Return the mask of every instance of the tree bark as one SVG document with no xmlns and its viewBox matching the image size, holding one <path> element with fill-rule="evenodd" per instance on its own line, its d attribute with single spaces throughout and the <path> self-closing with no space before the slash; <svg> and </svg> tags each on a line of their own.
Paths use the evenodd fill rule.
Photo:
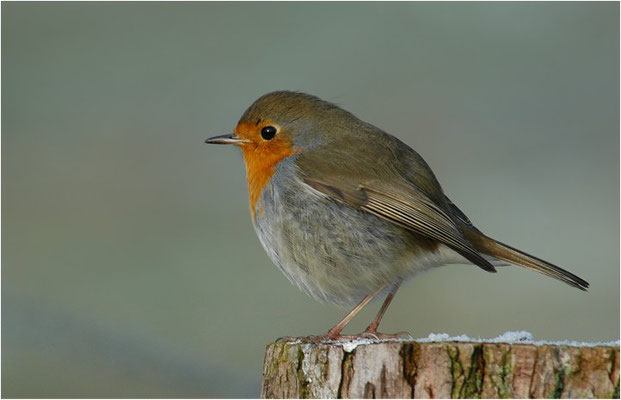
<svg viewBox="0 0 621 400">
<path fill-rule="evenodd" d="M 370 344 L 322 343 L 318 344 L 284 343 L 277 342 L 267 345 L 261 394 L 263 398 L 619 398 L 619 346 L 576 347 L 564 345 L 509 344 L 504 343 L 384 341 Z"/>
</svg>

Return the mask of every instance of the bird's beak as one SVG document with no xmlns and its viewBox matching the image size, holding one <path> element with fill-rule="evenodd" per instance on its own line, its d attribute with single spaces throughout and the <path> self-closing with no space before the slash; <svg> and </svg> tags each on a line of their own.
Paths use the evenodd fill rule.
<svg viewBox="0 0 621 400">
<path fill-rule="evenodd" d="M 209 138 L 205 140 L 205 143 L 211 144 L 234 145 L 241 144 L 246 142 L 246 140 L 240 138 L 234 134 L 225 134 L 227 135 L 222 135 Z"/>
</svg>

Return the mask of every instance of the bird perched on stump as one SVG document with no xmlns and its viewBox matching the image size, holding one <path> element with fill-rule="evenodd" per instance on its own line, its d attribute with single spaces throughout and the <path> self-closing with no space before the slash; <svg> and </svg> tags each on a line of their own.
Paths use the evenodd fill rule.
<svg viewBox="0 0 621 400">
<path fill-rule="evenodd" d="M 355 306 L 349 314 L 319 339 L 338 339 L 343 329 L 370 300 L 384 292 L 386 298 L 378 314 L 362 334 L 383 337 L 377 331 L 381 319 L 401 283 L 419 272 L 447 264 L 473 264 L 488 272 L 496 272 L 496 266 L 508 263 L 539 272 L 582 290 L 588 289 L 588 282 L 561 268 L 490 238 L 474 227 L 472 223 L 444 193 L 431 169 L 419 154 L 400 140 L 333 104 L 301 92 L 277 91 L 261 96 L 243 114 L 233 133 L 207 139 L 206 143 L 235 145 L 241 149 L 246 168 L 252 222 L 260 241 L 271 259 L 288 279 L 301 290 L 319 301 Z"/>
</svg>

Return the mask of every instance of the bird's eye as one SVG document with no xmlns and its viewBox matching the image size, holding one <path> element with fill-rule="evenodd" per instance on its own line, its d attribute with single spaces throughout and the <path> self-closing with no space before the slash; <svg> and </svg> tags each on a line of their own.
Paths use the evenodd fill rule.
<svg viewBox="0 0 621 400">
<path fill-rule="evenodd" d="M 266 126 L 261 129 L 261 135 L 263 139 L 267 140 L 271 140 L 276 134 L 276 128 L 272 126 Z"/>
</svg>

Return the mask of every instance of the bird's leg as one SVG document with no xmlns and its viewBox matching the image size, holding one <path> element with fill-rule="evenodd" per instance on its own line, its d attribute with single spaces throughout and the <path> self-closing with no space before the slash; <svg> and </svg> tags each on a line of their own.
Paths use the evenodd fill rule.
<svg viewBox="0 0 621 400">
<path fill-rule="evenodd" d="M 339 322 L 327 332 L 325 336 L 331 338 L 335 338 L 339 336 L 341 332 L 345 327 L 364 307 L 368 302 L 372 300 L 376 293 L 368 295 L 357 305 Z"/>
<path fill-rule="evenodd" d="M 397 282 L 392 288 L 376 317 L 366 329 L 363 333 L 355 335 L 341 335 L 342 331 L 361 310 L 379 293 L 386 289 L 387 285 L 381 287 L 374 292 L 366 296 L 339 322 L 326 333 L 318 336 L 310 336 L 302 338 L 286 337 L 280 338 L 276 341 L 300 341 L 304 343 L 319 343 L 327 340 L 348 339 L 358 339 L 364 337 L 370 337 L 375 339 L 392 338 L 401 339 L 411 337 L 408 332 L 404 332 L 399 334 L 391 335 L 377 333 L 377 329 L 384 314 L 399 287 L 402 282 Z"/>
<path fill-rule="evenodd" d="M 379 338 L 401 338 L 405 334 L 410 335 L 406 332 L 399 334 L 393 335 L 379 334 L 377 330 L 384 314 L 391 303 L 396 293 L 400 286 L 401 282 L 402 281 L 398 281 L 393 287 L 387 296 L 378 313 L 373 320 L 365 330 L 362 335 L 374 337 Z"/>
<path fill-rule="evenodd" d="M 385 286 L 382 286 L 381 288 L 374 292 L 364 297 L 344 318 L 328 331 L 325 335 L 328 338 L 335 338 L 339 337 L 341 332 L 345 327 L 378 293 L 384 290 Z"/>
</svg>

